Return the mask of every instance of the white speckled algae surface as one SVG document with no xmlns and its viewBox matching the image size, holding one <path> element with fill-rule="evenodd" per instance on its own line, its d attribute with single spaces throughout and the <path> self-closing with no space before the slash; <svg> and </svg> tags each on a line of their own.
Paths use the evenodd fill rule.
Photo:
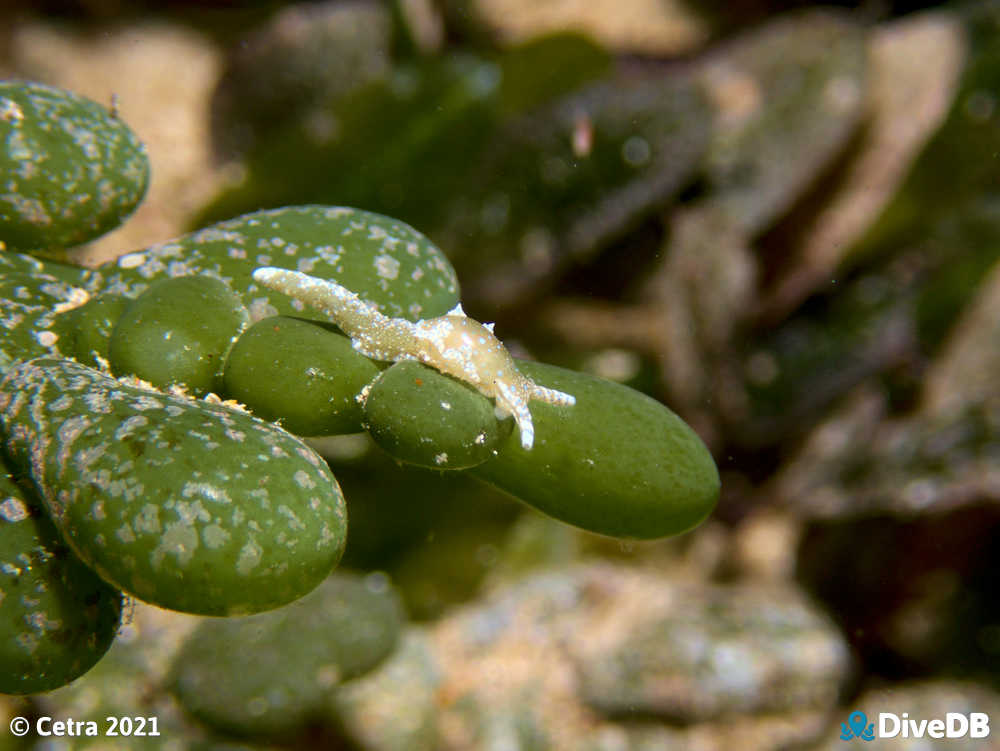
<svg viewBox="0 0 1000 751">
<path fill-rule="evenodd" d="M 0 235 L 8 250 L 41 251 L 64 248 L 86 242 L 115 227 L 133 211 L 145 194 L 149 177 L 149 165 L 144 146 L 124 123 L 101 105 L 80 96 L 41 84 L 0 80 L 0 142 L 6 146 L 0 150 Z"/>
<path fill-rule="evenodd" d="M 136 382 L 119 381 L 69 360 L 41 358 L 14 366 L 0 384 L 0 413 L 5 427 L 7 451 L 18 468 L 27 473 L 55 524 L 72 549 L 105 580 L 143 600 L 171 609 L 211 615 L 233 615 L 262 611 L 292 601 L 314 588 L 339 562 L 346 536 L 346 512 L 340 488 L 323 460 L 297 438 L 232 406 L 161 393 Z"/>
</svg>

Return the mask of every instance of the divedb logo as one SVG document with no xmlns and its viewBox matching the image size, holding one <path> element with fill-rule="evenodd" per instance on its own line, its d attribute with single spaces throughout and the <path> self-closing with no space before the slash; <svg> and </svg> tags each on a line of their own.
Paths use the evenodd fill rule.
<svg viewBox="0 0 1000 751">
<path fill-rule="evenodd" d="M 878 713 L 877 723 L 869 723 L 866 713 L 856 710 L 850 714 L 846 723 L 841 723 L 841 740 L 860 739 L 864 741 L 870 741 L 876 738 L 929 738 L 934 739 L 951 738 L 986 738 L 990 735 L 989 716 L 985 713 L 972 712 L 967 714 L 952 712 L 947 713 L 944 718 L 924 719 L 910 719 L 908 713 L 897 714 L 888 712 Z"/>
</svg>

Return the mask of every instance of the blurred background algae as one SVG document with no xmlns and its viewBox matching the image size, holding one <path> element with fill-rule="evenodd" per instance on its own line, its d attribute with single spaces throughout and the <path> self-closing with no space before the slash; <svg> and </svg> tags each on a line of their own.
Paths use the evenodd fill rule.
<svg viewBox="0 0 1000 751">
<path fill-rule="evenodd" d="M 1000 608 L 993 601 L 1000 561 L 1000 253 L 1000 2 L 778 2 L 774 0 L 351 0 L 304 3 L 11 0 L 0 13 L 0 284 L 3 288 L 0 404 L 7 466 L 0 504 L 0 662 L 43 639 L 48 673 L 0 676 L 0 750 L 77 748 L 614 751 L 665 749 L 839 749 L 852 711 L 929 719 L 981 711 L 1000 723 Z M 274 262 L 348 281 L 389 314 L 414 319 L 444 315 L 458 300 L 540 378 L 569 379 L 596 404 L 562 423 L 557 408 L 533 402 L 539 452 L 518 454 L 516 431 L 459 382 L 362 358 L 331 325 L 247 281 L 252 268 Z M 66 719 L 157 718 L 158 737 L 13 737 L 6 725 L 17 717 Z M 171 497 L 175 528 L 146 511 L 118 530 L 96 524 L 121 512 L 90 484 L 90 466 L 109 471 L 116 499 Z M 119 450 L 25 459 L 68 433 L 115 437 Z M 443 448 L 403 447 L 412 424 L 426 425 L 462 468 L 434 468 Z M 31 144 L 12 136 L 35 111 L 39 123 L 65 119 L 67 140 L 39 126 Z M 237 488 L 255 503 L 218 522 L 219 489 Z M 51 171 L 69 142 L 93 157 L 79 173 Z M 157 466 L 136 436 L 154 429 L 174 464 Z M 28 404 L 82 418 L 60 433 Z M 343 262 L 331 238 L 353 226 L 355 261 Z M 878 739 L 865 748 L 928 748 L 928 739 Z M 352 396 L 377 376 L 382 387 L 370 410 Z M 70 599 L 32 589 L 41 580 L 65 584 Z M 995 748 L 995 741 L 965 737 L 948 748 Z M 244 403 L 257 419 L 206 394 Z M 134 376 L 174 393 L 154 396 Z M 255 456 L 283 454 L 258 472 Z"/>
</svg>

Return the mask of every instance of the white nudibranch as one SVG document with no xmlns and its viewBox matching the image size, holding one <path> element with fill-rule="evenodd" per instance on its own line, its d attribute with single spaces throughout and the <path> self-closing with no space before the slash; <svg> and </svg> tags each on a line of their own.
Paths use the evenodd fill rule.
<svg viewBox="0 0 1000 751">
<path fill-rule="evenodd" d="M 384 315 L 375 306 L 339 284 L 302 273 L 273 267 L 265 267 L 254 270 L 253 279 L 264 286 L 287 295 L 323 312 L 351 338 L 354 349 L 372 359 L 383 361 L 416 360 L 470 384 L 487 397 L 494 399 L 498 417 L 513 416 L 519 431 L 522 447 L 527 450 L 533 447 L 534 431 L 528 402 L 533 399 L 561 406 L 573 406 L 576 400 L 572 395 L 538 385 L 518 370 L 512 356 L 494 334 L 492 324 L 483 324 L 467 316 L 459 304 L 445 316 L 413 322 Z"/>
</svg>

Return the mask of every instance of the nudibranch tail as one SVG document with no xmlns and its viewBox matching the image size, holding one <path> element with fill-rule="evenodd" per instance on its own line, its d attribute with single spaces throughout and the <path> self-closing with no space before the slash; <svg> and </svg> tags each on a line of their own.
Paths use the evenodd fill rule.
<svg viewBox="0 0 1000 751">
<path fill-rule="evenodd" d="M 335 282 L 321 279 L 299 272 L 273 267 L 257 268 L 253 273 L 253 279 L 260 284 L 300 301 L 323 312 L 332 318 L 349 336 L 374 326 L 381 326 L 390 319 L 378 311 L 374 305 L 363 300 L 356 294 Z"/>
<path fill-rule="evenodd" d="M 354 348 L 362 354 L 376 360 L 389 361 L 398 359 L 414 346 L 411 325 L 404 319 L 392 318 L 381 313 L 374 304 L 364 301 L 355 293 L 335 282 L 321 279 L 299 272 L 273 267 L 262 267 L 253 271 L 253 279 L 260 284 L 304 303 L 324 313 L 350 337 Z"/>
</svg>

